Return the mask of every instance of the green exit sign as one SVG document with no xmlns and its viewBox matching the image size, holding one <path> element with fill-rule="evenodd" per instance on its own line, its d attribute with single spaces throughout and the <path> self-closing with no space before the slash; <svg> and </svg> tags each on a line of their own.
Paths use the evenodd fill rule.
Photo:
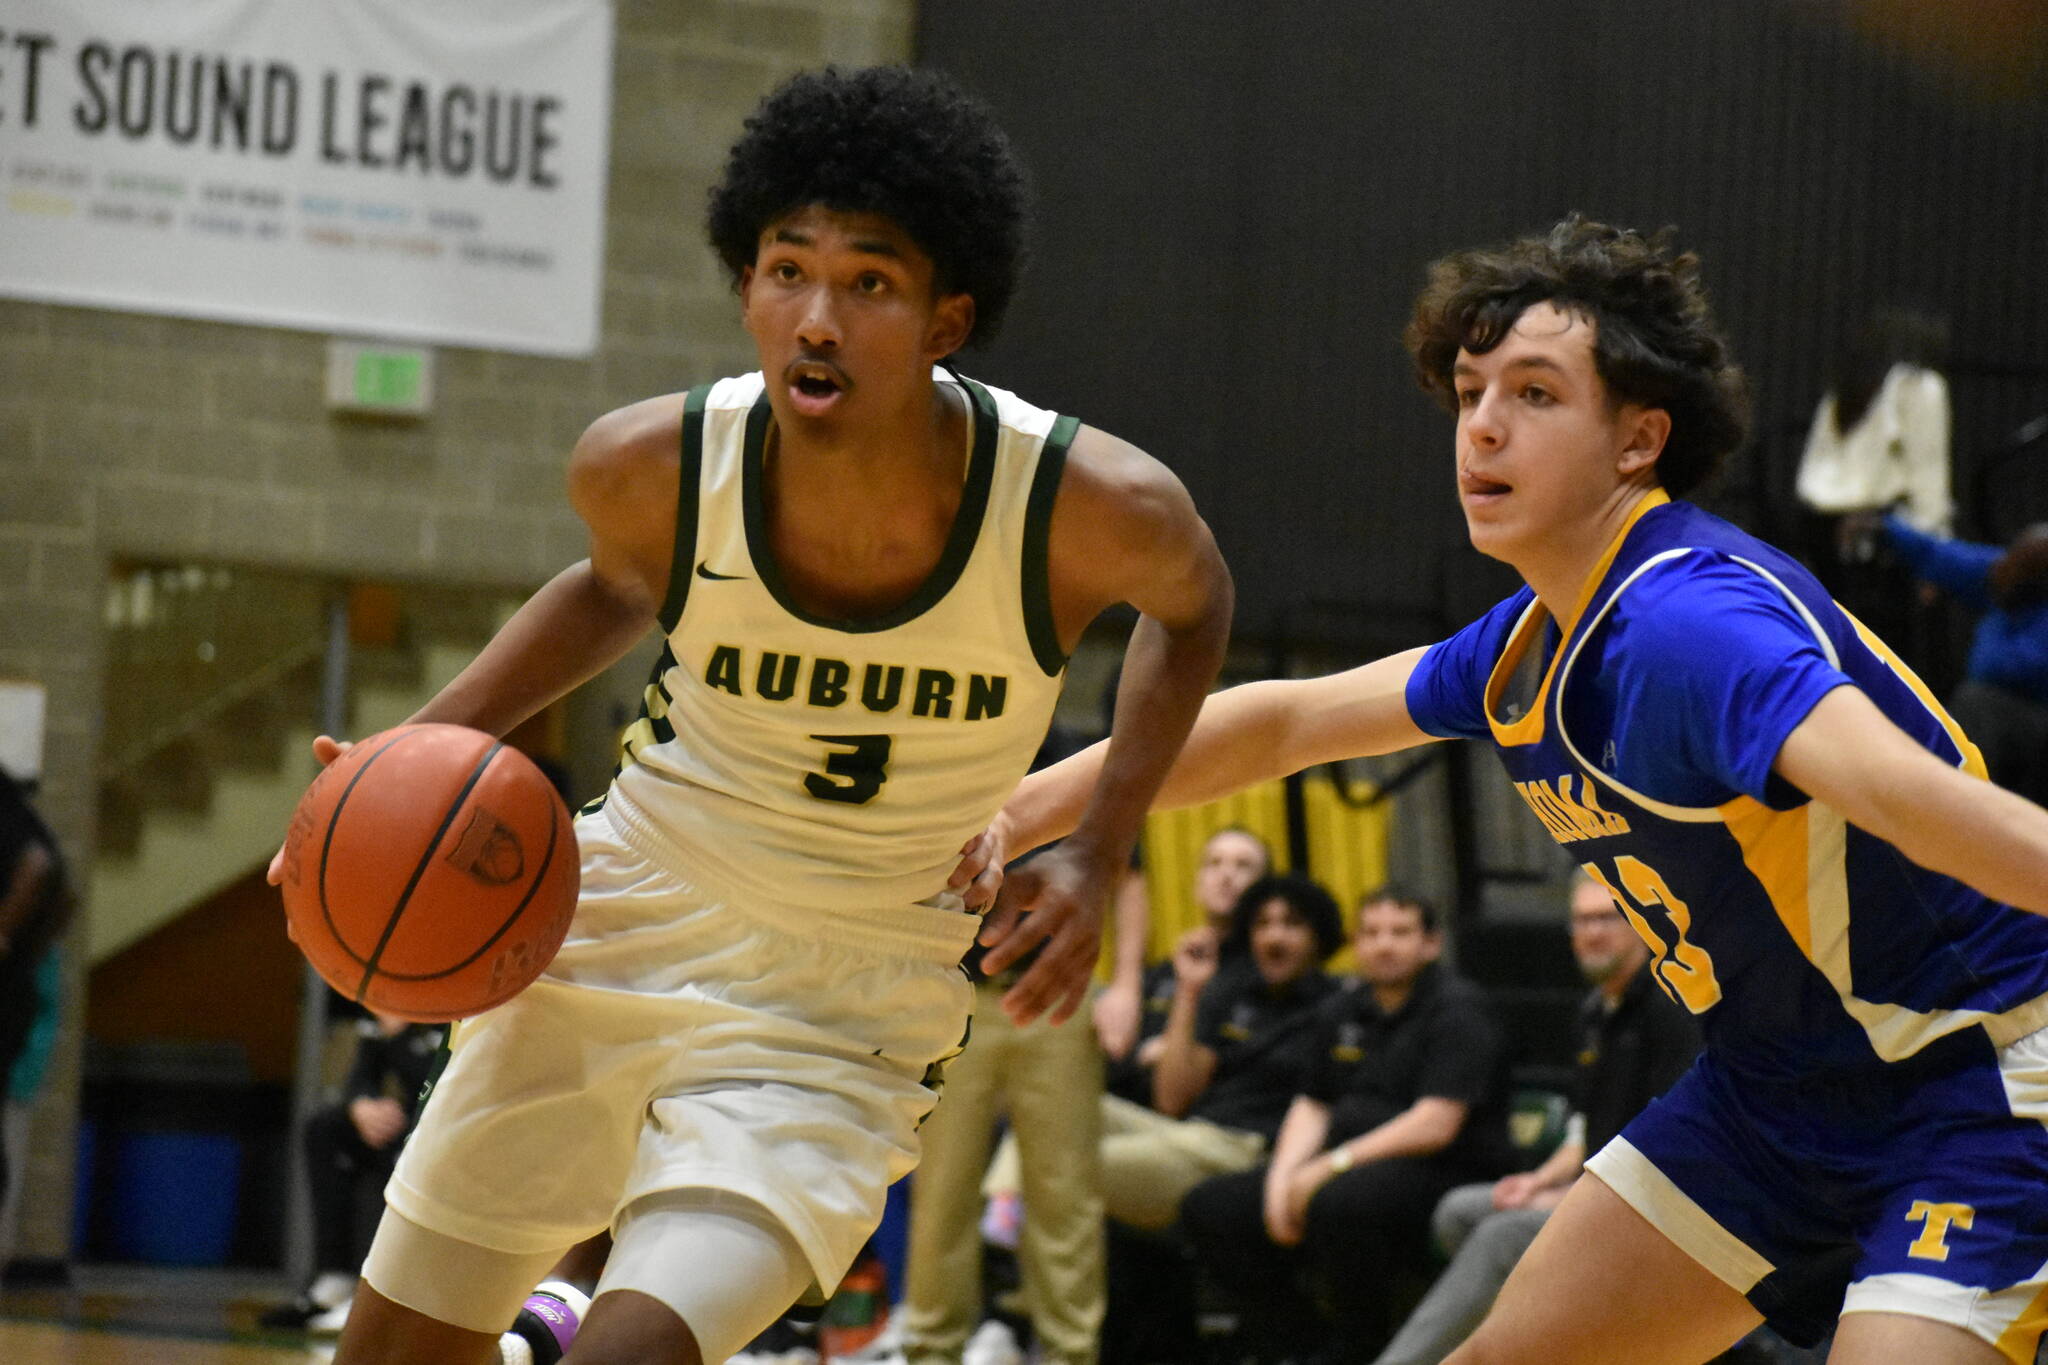
<svg viewBox="0 0 2048 1365">
<path fill-rule="evenodd" d="M 329 407 L 337 410 L 399 416 L 421 416 L 430 410 L 432 399 L 432 354 L 426 348 L 335 339 L 330 339 L 327 373 L 327 399 Z"/>
</svg>

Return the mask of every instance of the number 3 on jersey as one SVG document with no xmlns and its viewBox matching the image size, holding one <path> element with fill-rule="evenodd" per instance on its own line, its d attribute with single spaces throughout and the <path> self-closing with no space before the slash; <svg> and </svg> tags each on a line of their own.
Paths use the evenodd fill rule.
<svg viewBox="0 0 2048 1365">
<path fill-rule="evenodd" d="M 1696 1015 L 1706 1011 L 1723 997 L 1709 954 L 1686 938 L 1692 923 L 1688 905 L 1673 893 L 1661 875 L 1634 856 L 1622 855 L 1614 859 L 1612 877 L 1598 863 L 1583 863 L 1584 871 L 1603 886 L 1653 954 L 1655 977 L 1666 992 Z M 1652 907 L 1662 908 L 1670 937 L 1653 925 L 1646 912 Z"/>
<path fill-rule="evenodd" d="M 805 774 L 804 787 L 813 798 L 852 804 L 864 804 L 876 795 L 887 778 L 886 767 L 891 754 L 892 736 L 885 734 L 851 735 L 818 735 L 808 737 L 832 747 L 833 751 L 828 753 L 823 771 Z"/>
</svg>

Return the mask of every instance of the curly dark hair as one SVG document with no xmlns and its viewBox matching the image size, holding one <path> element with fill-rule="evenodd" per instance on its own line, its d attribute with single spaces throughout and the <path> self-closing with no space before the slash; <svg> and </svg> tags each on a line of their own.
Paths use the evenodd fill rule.
<svg viewBox="0 0 2048 1365">
<path fill-rule="evenodd" d="M 1340 909 L 1329 893 L 1315 881 L 1296 875 L 1270 875 L 1251 882 L 1232 908 L 1229 928 L 1220 951 L 1227 958 L 1249 951 L 1251 931 L 1259 910 L 1275 898 L 1281 900 L 1312 930 L 1317 946 L 1317 961 L 1325 960 L 1343 946 L 1345 936 Z"/>
<path fill-rule="evenodd" d="M 1404 335 L 1421 386 L 1449 410 L 1457 410 L 1452 374 L 1459 349 L 1484 355 L 1500 343 L 1526 308 L 1545 301 L 1595 324 L 1595 368 L 1617 401 L 1664 409 L 1671 417 L 1671 432 L 1655 467 L 1659 482 L 1671 496 L 1683 496 L 1703 483 L 1747 436 L 1750 414 L 1747 384 L 1711 314 L 1696 255 L 1678 251 L 1671 227 L 1650 235 L 1593 221 L 1574 213 L 1546 233 L 1499 246 L 1459 252 L 1433 263 Z"/>
<path fill-rule="evenodd" d="M 798 74 L 764 99 L 747 121 L 709 198 L 708 238 L 734 280 L 755 260 L 762 232 L 777 219 L 808 205 L 883 215 L 898 225 L 934 260 L 939 293 L 967 292 L 975 301 L 974 341 L 985 341 L 998 330 L 1024 264 L 1029 188 L 1025 170 L 987 107 L 935 72 L 892 66 L 843 71 L 833 67 Z"/>
</svg>

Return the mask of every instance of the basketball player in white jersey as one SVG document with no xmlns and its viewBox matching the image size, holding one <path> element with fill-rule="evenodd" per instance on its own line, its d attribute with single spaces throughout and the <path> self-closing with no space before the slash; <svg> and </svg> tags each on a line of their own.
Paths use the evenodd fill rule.
<svg viewBox="0 0 2048 1365">
<path fill-rule="evenodd" d="M 987 936 L 996 968 L 1045 945 L 1004 1003 L 1018 1021 L 1070 1015 L 1088 990 L 1105 898 L 1223 656 L 1231 583 L 1207 529 L 1174 476 L 1131 445 L 935 366 L 1000 320 L 1021 258 L 1023 173 L 985 110 L 936 77 L 895 68 L 799 75 L 761 105 L 735 147 L 710 208 L 711 239 L 732 272 L 761 371 L 625 407 L 594 422 L 570 459 L 569 496 L 590 530 L 590 555 L 542 588 L 455 681 L 415 716 L 502 733 L 614 661 L 657 625 L 667 641 L 611 790 L 579 819 L 583 898 L 568 939 L 549 971 L 511 1003 L 457 1027 L 450 1059 L 387 1191 L 388 1208 L 338 1351 L 338 1365 L 480 1365 L 497 1360 L 499 1332 L 560 1252 L 609 1225 L 616 1243 L 593 1306 L 564 1358 L 574 1363 L 723 1361 L 798 1299 L 831 1290 L 878 1221 L 886 1186 L 916 1164 L 919 1125 L 938 1099 L 940 1065 L 960 1047 L 973 993 L 957 962 L 983 925 L 946 883 L 958 855 L 1016 785 L 1048 725 L 1068 652 L 1103 607 L 1128 601 L 1141 612 L 1126 658 L 1109 759 L 1081 831 L 1031 867 L 1039 909 Z"/>
</svg>

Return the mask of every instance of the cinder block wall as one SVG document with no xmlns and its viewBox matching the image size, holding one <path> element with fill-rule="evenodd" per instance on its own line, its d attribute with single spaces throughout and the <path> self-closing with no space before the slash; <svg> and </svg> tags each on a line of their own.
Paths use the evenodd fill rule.
<svg viewBox="0 0 2048 1365">
<path fill-rule="evenodd" d="M 324 335 L 0 300 L 0 677 L 40 681 L 50 696 L 40 806 L 84 878 L 91 873 L 102 670 L 101 607 L 107 564 L 123 555 L 253 563 L 357 577 L 531 588 L 583 553 L 583 539 L 561 493 L 568 447 L 592 417 L 617 405 L 752 366 L 731 294 L 700 233 L 704 195 L 745 114 L 778 81 L 807 66 L 907 60 L 914 30 L 912 0 L 618 0 L 602 342 L 594 358 L 576 362 L 443 347 L 437 355 L 435 412 L 422 422 L 400 425 L 334 418 L 323 409 Z M 68 1252 L 73 1130 L 79 1079 L 79 971 L 74 954 L 64 1029 L 30 1153 L 20 1254 L 60 1258 Z"/>
</svg>

